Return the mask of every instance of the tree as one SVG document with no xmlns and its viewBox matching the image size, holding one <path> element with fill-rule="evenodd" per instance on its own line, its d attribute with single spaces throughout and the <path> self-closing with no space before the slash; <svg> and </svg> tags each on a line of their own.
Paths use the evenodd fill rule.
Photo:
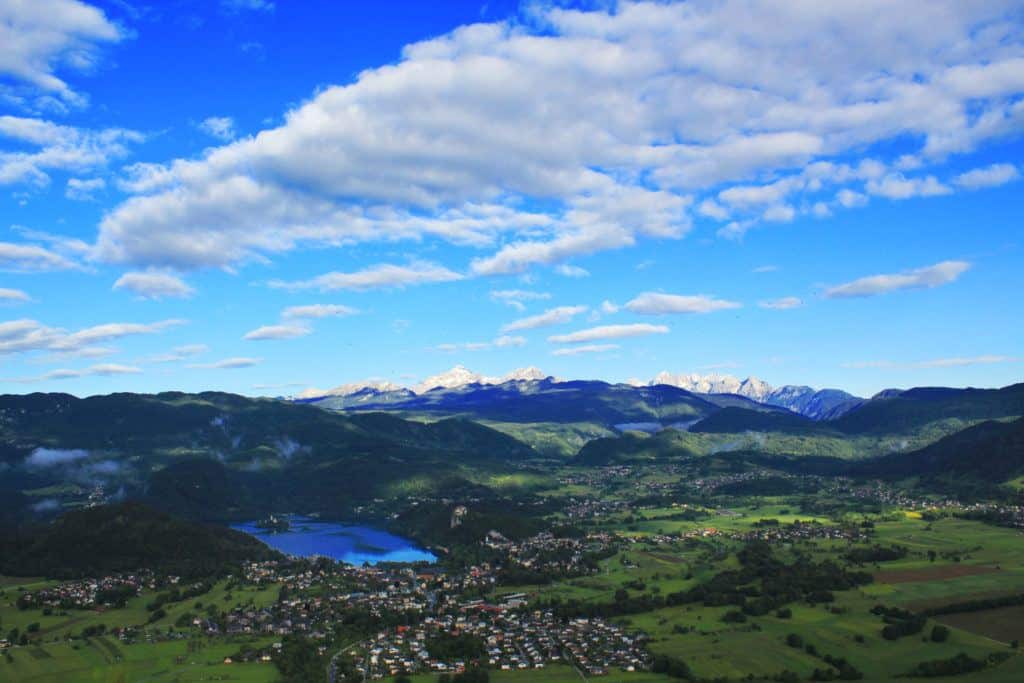
<svg viewBox="0 0 1024 683">
<path fill-rule="evenodd" d="M 938 643 L 945 642 L 948 638 L 950 634 L 950 630 L 946 626 L 940 625 L 935 625 L 931 632 L 931 641 Z"/>
</svg>

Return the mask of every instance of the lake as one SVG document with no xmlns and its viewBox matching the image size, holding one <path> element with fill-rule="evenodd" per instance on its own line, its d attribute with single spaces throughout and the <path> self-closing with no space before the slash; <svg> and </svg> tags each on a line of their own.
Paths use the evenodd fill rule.
<svg viewBox="0 0 1024 683">
<path fill-rule="evenodd" d="M 258 527 L 256 521 L 233 525 L 232 528 L 248 533 L 273 548 L 287 554 L 306 557 L 323 556 L 355 565 L 374 564 L 381 562 L 435 562 L 437 557 L 409 540 L 372 527 L 329 522 L 298 516 L 292 516 L 290 530 L 281 532 L 270 531 Z"/>
</svg>

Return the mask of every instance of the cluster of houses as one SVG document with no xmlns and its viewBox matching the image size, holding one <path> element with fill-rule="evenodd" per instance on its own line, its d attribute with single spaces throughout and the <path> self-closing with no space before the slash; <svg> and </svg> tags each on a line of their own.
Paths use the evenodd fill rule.
<svg viewBox="0 0 1024 683">
<path fill-rule="evenodd" d="M 587 675 L 598 676 L 614 671 L 636 671 L 645 669 L 650 663 L 643 647 L 643 639 L 601 619 L 558 620 L 550 611 L 530 611 L 521 609 L 522 596 L 508 596 L 502 604 L 496 605 L 475 601 L 463 604 L 457 612 L 427 617 L 419 626 L 401 627 L 377 634 L 374 638 L 349 650 L 355 662 L 369 679 L 380 679 L 401 673 L 458 672 L 473 664 L 501 670 L 543 669 L 547 665 L 558 662 L 572 665 Z M 484 647 L 478 661 L 458 657 L 446 659 L 430 652 L 430 643 L 440 634 L 475 637 Z"/>
<path fill-rule="evenodd" d="M 88 579 L 65 582 L 35 591 L 28 591 L 21 593 L 18 599 L 19 607 L 26 608 L 93 609 L 112 605 L 107 600 L 108 596 L 138 595 L 145 588 L 156 588 L 156 580 L 152 573 L 141 573 L 135 574 L 120 574 L 94 579 Z"/>
</svg>

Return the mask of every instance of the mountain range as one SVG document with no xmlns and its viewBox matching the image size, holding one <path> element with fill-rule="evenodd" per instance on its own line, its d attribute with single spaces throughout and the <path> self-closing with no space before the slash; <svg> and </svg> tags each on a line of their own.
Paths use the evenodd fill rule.
<svg viewBox="0 0 1024 683">
<path fill-rule="evenodd" d="M 482 388 L 507 385 L 510 391 L 522 394 L 525 384 L 537 388 L 543 384 L 568 383 L 548 375 L 535 367 L 517 369 L 501 377 L 489 377 L 458 365 L 447 371 L 430 377 L 410 387 L 379 380 L 373 380 L 344 384 L 329 390 L 308 389 L 293 398 L 317 403 L 332 398 L 324 405 L 337 409 L 349 409 L 400 404 L 415 404 L 428 395 L 437 400 L 443 392 L 456 391 L 463 397 L 467 388 L 477 387 Z M 635 387 L 672 386 L 694 394 L 719 396 L 736 395 L 769 406 L 783 408 L 816 420 L 833 419 L 863 404 L 863 399 L 838 389 L 817 389 L 807 386 L 788 385 L 775 387 L 753 376 L 742 380 L 730 375 L 677 374 L 661 372 L 648 382 L 633 380 L 625 384 Z"/>
</svg>

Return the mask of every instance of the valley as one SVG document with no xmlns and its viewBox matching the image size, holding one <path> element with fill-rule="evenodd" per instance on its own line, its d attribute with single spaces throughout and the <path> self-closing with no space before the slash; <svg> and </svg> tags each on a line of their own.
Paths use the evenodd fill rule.
<svg viewBox="0 0 1024 683">
<path fill-rule="evenodd" d="M 471 677 L 484 670 L 494 680 L 829 680 L 954 675 L 965 681 L 1015 680 L 1024 670 L 1016 616 L 1024 602 L 1024 506 L 1016 483 L 1023 474 L 1021 384 L 988 392 L 916 390 L 868 402 L 835 420 L 815 420 L 771 406 L 665 389 L 515 379 L 507 384 L 441 389 L 430 401 L 460 410 L 364 412 L 221 394 L 3 399 L 7 514 L 20 535 L 6 538 L 0 611 L 6 666 L 22 680 L 60 680 L 74 670 L 111 681 L 160 662 L 155 680 L 305 680 Z M 197 526 L 190 533 L 214 534 L 186 554 L 162 557 L 143 523 Z M 126 588 L 69 600 L 81 578 Z M 228 541 L 226 523 L 288 554 Z M 98 535 L 78 548 L 60 535 L 60 524 Z M 622 422 L 665 421 L 675 426 L 634 432 Z M 117 550 L 92 558 L 110 533 L 119 537 Z M 281 529 L 257 526 L 256 519 L 286 519 L 295 514 Z M 92 420 L 100 412 L 115 416 L 116 431 Z M 567 391 L 573 404 L 559 413 L 551 408 Z M 117 506 L 146 505 L 126 517 Z"/>
</svg>

